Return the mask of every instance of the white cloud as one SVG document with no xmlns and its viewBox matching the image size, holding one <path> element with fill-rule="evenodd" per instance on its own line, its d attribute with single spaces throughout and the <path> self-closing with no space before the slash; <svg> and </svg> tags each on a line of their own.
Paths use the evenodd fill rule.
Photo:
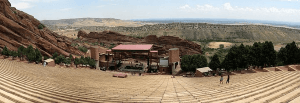
<svg viewBox="0 0 300 103">
<path fill-rule="evenodd" d="M 230 3 L 226 3 L 219 7 L 216 7 L 212 5 L 207 4 L 203 5 L 196 5 L 196 7 L 193 7 L 189 5 L 184 5 L 179 7 L 179 10 L 187 13 L 191 13 L 192 12 L 194 14 L 184 14 L 186 15 L 190 15 L 190 16 L 194 15 L 193 18 L 196 14 L 198 16 L 196 17 L 211 18 L 224 18 L 243 19 L 247 19 L 266 20 L 285 21 L 296 21 L 300 22 L 298 18 L 296 17 L 300 17 L 300 9 L 283 8 L 271 7 L 268 8 L 264 7 L 253 8 L 251 7 L 240 7 L 233 5 L 230 4 Z"/>
<path fill-rule="evenodd" d="M 190 9 L 191 7 L 190 6 L 186 4 L 186 5 L 179 7 L 182 9 Z"/>
<path fill-rule="evenodd" d="M 31 4 L 24 2 L 21 2 L 17 3 L 11 3 L 13 7 L 16 7 L 18 9 L 24 9 L 31 8 L 33 6 Z"/>
<path fill-rule="evenodd" d="M 47 2 L 47 3 L 55 1 L 59 1 L 57 0 L 10 0 L 10 2 L 12 6 L 17 8 L 18 9 L 25 9 L 33 7 L 34 3 L 43 2 Z"/>
<path fill-rule="evenodd" d="M 215 7 L 214 7 L 211 5 L 205 4 L 207 5 L 201 6 L 202 5 L 197 5 L 197 10 L 206 11 L 216 11 L 221 10 L 219 8 Z"/>
<path fill-rule="evenodd" d="M 225 3 L 222 8 L 216 7 L 213 6 L 208 4 L 202 5 L 197 5 L 197 7 L 195 8 L 193 8 L 186 4 L 186 5 L 179 7 L 179 9 L 183 11 L 187 11 L 191 12 L 192 11 L 196 12 L 201 11 L 223 11 L 225 12 L 227 10 L 238 12 L 254 12 L 252 13 L 259 12 L 269 13 L 286 14 L 292 14 L 299 13 L 300 15 L 300 9 L 295 9 L 279 8 L 274 7 L 268 8 L 256 8 L 244 7 L 244 8 L 236 6 L 232 7 L 230 3 Z"/>
<path fill-rule="evenodd" d="M 226 3 L 223 5 L 226 10 L 233 10 L 233 8 L 230 3 Z"/>
</svg>

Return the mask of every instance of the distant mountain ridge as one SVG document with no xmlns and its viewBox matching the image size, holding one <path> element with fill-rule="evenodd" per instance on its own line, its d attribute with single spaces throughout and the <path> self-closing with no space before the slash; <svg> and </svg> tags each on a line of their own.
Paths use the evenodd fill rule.
<svg viewBox="0 0 300 103">
<path fill-rule="evenodd" d="M 166 36 L 173 36 L 180 37 L 184 39 L 202 41 L 218 41 L 241 42 L 248 42 L 267 41 L 278 42 L 276 43 L 286 42 L 286 43 L 294 41 L 300 41 L 300 29 L 293 29 L 295 28 L 282 24 L 278 24 L 282 22 L 275 22 L 267 24 L 261 23 L 259 24 L 255 22 L 251 24 L 242 22 L 233 23 L 233 21 L 227 22 L 224 20 L 220 23 L 217 21 L 209 21 L 215 23 L 201 23 L 201 20 L 195 19 L 188 20 L 184 21 L 177 20 L 164 20 L 154 19 L 158 21 L 148 20 L 140 20 L 138 21 L 132 20 L 135 27 L 131 26 L 94 26 L 84 25 L 84 22 L 80 27 L 70 26 L 56 26 L 58 25 L 46 26 L 50 29 L 54 31 L 64 31 L 60 34 L 67 34 L 68 31 L 64 30 L 73 30 L 72 34 L 77 34 L 76 31 L 82 30 L 86 30 L 92 32 L 101 32 L 106 30 L 113 31 L 123 34 L 138 37 L 145 37 L 149 35 Z M 297 26 L 297 23 L 292 23 L 289 25 Z M 106 24 L 110 24 L 110 21 L 107 21 Z M 140 24 L 142 26 L 137 26 L 136 24 Z M 85 24 L 89 24 L 86 21 Z M 160 23 L 164 21 L 166 23 Z M 171 21 L 173 23 L 167 23 Z M 148 23 L 152 25 L 148 25 Z M 127 22 L 130 23 L 130 21 Z"/>
<path fill-rule="evenodd" d="M 204 23 L 221 24 L 264 24 L 276 26 L 284 26 L 291 27 L 295 28 L 300 29 L 300 22 L 291 22 L 275 21 L 259 20 L 255 20 L 237 19 L 232 19 L 214 18 L 156 18 L 152 19 L 132 19 L 132 21 L 148 22 L 151 23 L 185 23 Z"/>
<path fill-rule="evenodd" d="M 107 18 L 73 18 L 71 19 L 67 19 L 53 20 L 41 20 L 40 22 L 44 24 L 50 25 L 63 24 L 71 25 L 75 23 L 76 22 L 88 20 L 94 20 L 96 22 L 102 22 L 104 20 L 119 20 L 121 19 Z"/>
</svg>

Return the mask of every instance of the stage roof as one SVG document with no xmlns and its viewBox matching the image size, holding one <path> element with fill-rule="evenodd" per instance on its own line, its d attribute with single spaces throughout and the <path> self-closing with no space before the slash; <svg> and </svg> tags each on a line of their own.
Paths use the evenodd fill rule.
<svg viewBox="0 0 300 103">
<path fill-rule="evenodd" d="M 115 47 L 111 49 L 114 50 L 144 50 L 142 51 L 146 50 L 150 50 L 152 48 L 153 44 L 143 44 L 129 45 L 123 45 L 121 44 Z"/>
</svg>

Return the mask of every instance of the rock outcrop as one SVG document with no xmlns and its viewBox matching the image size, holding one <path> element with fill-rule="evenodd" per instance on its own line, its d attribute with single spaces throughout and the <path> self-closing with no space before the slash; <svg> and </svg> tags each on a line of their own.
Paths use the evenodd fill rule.
<svg viewBox="0 0 300 103">
<path fill-rule="evenodd" d="M 80 55 L 84 54 L 83 53 L 75 48 L 71 46 L 71 40 L 68 40 L 68 38 L 59 35 L 51 31 L 45 27 L 38 29 L 38 26 L 42 25 L 39 20 L 36 19 L 32 16 L 11 6 L 10 2 L 7 0 L 0 0 L 0 48 L 2 48 L 6 45 L 9 50 L 17 50 L 18 47 L 22 45 L 25 47 L 31 45 L 35 48 L 39 49 L 43 55 L 51 56 L 54 52 L 58 52 L 59 53 L 67 56 L 70 53 Z"/>
<path fill-rule="evenodd" d="M 107 44 L 112 44 L 110 43 L 119 44 L 125 43 L 142 44 L 154 44 L 153 49 L 153 50 L 157 50 L 159 51 L 158 54 L 161 55 L 165 55 L 167 54 L 169 49 L 174 48 L 179 48 L 181 57 L 183 55 L 201 54 L 202 53 L 201 48 L 201 46 L 193 42 L 179 38 L 180 37 L 168 36 L 164 36 L 158 37 L 155 35 L 150 35 L 144 38 L 136 38 L 120 34 L 120 33 L 115 32 L 111 31 L 95 32 L 90 32 L 89 34 L 83 31 L 79 31 L 78 34 L 78 38 L 81 38 L 81 40 L 91 42 L 101 42 Z"/>
</svg>

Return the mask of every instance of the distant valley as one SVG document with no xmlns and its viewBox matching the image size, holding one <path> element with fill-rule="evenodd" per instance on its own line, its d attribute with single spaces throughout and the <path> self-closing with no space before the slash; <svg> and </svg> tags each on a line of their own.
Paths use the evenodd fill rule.
<svg viewBox="0 0 300 103">
<path fill-rule="evenodd" d="M 40 21 L 44 24 L 50 29 L 56 32 L 61 35 L 65 35 L 69 37 L 76 38 L 77 32 L 80 30 L 84 30 L 87 32 L 98 32 L 102 31 L 107 30 L 118 32 L 122 34 L 129 35 L 135 37 L 144 37 L 148 35 L 167 36 L 175 36 L 186 39 L 194 41 L 216 41 L 239 42 L 250 42 L 267 41 L 271 41 L 275 43 L 286 43 L 300 40 L 300 30 L 296 28 L 290 27 L 283 27 L 279 25 L 273 26 L 270 24 L 263 24 L 265 25 L 239 23 L 239 24 L 222 23 L 218 24 L 206 23 L 192 23 L 186 22 L 176 23 L 160 23 L 156 21 L 139 20 L 127 21 L 115 19 L 106 19 L 84 18 L 86 19 L 80 18 L 82 19 L 68 19 L 52 21 Z M 101 23 L 104 25 L 93 25 L 88 23 L 91 22 Z M 110 25 L 108 24 L 113 21 L 116 25 Z M 293 24 L 294 26 L 297 24 Z"/>
</svg>

